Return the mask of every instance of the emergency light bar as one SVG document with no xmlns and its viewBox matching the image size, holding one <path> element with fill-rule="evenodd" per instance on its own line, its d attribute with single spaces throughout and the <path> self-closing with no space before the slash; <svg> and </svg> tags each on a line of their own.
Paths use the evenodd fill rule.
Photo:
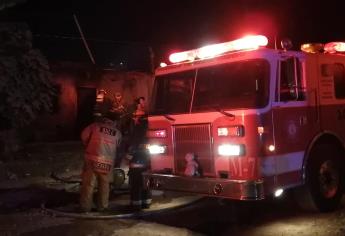
<svg viewBox="0 0 345 236">
<path fill-rule="evenodd" d="M 324 50 L 324 51 L 330 53 L 345 52 L 345 42 L 331 42 L 326 44 L 325 43 Z"/>
<path fill-rule="evenodd" d="M 345 51 L 345 42 L 332 42 L 325 44 L 326 45 L 319 43 L 310 43 L 302 44 L 301 46 L 301 50 L 308 53 L 319 53 L 323 51 L 323 52 L 328 53 L 344 53 Z"/>
<path fill-rule="evenodd" d="M 320 53 L 323 49 L 324 51 L 324 45 L 321 43 L 305 43 L 307 44 L 303 44 L 301 45 L 301 49 L 303 52 L 312 53 Z"/>
<path fill-rule="evenodd" d="M 268 40 L 267 37 L 260 35 L 253 36 L 247 36 L 236 40 L 223 43 L 210 45 L 206 46 L 200 48 L 182 52 L 174 53 L 169 56 L 170 62 L 175 63 L 186 61 L 193 61 L 196 59 L 200 59 L 211 58 L 215 56 L 223 54 L 227 52 L 243 50 L 257 49 L 268 44 Z"/>
</svg>

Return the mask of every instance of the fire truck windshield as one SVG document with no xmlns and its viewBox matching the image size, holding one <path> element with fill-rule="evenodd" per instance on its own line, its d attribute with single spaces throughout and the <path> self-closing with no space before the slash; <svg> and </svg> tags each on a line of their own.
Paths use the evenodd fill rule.
<svg viewBox="0 0 345 236">
<path fill-rule="evenodd" d="M 269 73 L 269 63 L 263 59 L 254 59 L 250 60 L 235 62 L 179 72 L 157 76 L 155 82 L 151 110 L 151 115 L 179 114 L 193 112 L 199 112 L 214 111 L 214 107 L 225 110 L 228 109 L 243 109 L 264 107 L 268 103 Z"/>
</svg>

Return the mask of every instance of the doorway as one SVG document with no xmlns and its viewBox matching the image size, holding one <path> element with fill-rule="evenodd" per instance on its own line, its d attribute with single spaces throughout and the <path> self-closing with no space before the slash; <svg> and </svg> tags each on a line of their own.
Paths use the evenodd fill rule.
<svg viewBox="0 0 345 236">
<path fill-rule="evenodd" d="M 77 112 L 76 129 L 76 137 L 80 138 L 80 134 L 83 129 L 88 125 L 93 122 L 93 110 L 95 105 L 96 99 L 96 88 L 80 87 L 78 87 L 77 92 L 77 108 L 78 114 Z"/>
</svg>

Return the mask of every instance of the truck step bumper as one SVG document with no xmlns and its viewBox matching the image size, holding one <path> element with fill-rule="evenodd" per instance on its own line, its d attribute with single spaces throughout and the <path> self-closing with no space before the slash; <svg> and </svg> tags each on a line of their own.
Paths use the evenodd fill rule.
<svg viewBox="0 0 345 236">
<path fill-rule="evenodd" d="M 243 180 L 233 180 L 218 178 L 208 178 L 188 177 L 172 175 L 158 174 L 147 172 L 143 174 L 144 180 L 144 186 L 149 189 L 154 190 L 164 190 L 200 194 L 208 196 L 225 198 L 241 200 L 260 200 L 264 198 L 263 184 L 262 180 L 249 181 Z"/>
</svg>

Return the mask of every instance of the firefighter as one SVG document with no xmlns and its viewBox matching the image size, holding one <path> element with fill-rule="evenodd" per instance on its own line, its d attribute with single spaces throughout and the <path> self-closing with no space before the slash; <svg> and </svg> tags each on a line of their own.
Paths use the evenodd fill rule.
<svg viewBox="0 0 345 236">
<path fill-rule="evenodd" d="M 122 94 L 120 92 L 116 92 L 113 99 L 112 103 L 112 107 L 110 111 L 118 114 L 119 116 L 120 117 L 124 115 L 127 111 L 126 110 L 126 106 L 123 100 Z"/>
<path fill-rule="evenodd" d="M 84 166 L 82 176 L 82 183 L 80 195 L 80 207 L 82 212 L 87 212 L 91 211 L 93 200 L 93 194 L 96 183 L 98 187 L 96 206 L 98 211 L 104 211 L 108 208 L 109 194 L 109 184 L 111 173 L 113 169 L 114 157 L 122 136 L 120 132 L 116 127 L 116 119 L 118 118 L 111 113 L 107 113 L 84 129 L 81 134 L 81 139 L 85 147 Z"/>
<path fill-rule="evenodd" d="M 121 146 L 118 148 L 115 160 L 115 167 L 121 167 L 122 160 L 126 154 L 126 150 L 128 149 L 128 139 L 130 127 L 130 113 L 129 108 L 128 108 L 126 103 L 124 102 L 122 94 L 120 92 L 116 92 L 113 96 L 110 112 L 115 114 L 115 115 L 119 117 L 119 119 L 117 125 L 118 129 L 120 130 L 122 135 L 122 139 Z"/>
<path fill-rule="evenodd" d="M 151 192 L 145 189 L 143 185 L 143 180 L 142 173 L 149 168 L 149 156 L 147 151 L 145 147 L 146 139 L 146 131 L 148 126 L 148 122 L 147 115 L 145 108 L 145 97 L 139 97 L 135 102 L 136 109 L 133 114 L 133 126 L 131 138 L 131 150 L 132 158 L 130 162 L 129 169 L 130 198 L 131 204 L 132 209 L 137 210 L 144 208 L 149 208 L 152 201 L 151 196 Z"/>
</svg>

